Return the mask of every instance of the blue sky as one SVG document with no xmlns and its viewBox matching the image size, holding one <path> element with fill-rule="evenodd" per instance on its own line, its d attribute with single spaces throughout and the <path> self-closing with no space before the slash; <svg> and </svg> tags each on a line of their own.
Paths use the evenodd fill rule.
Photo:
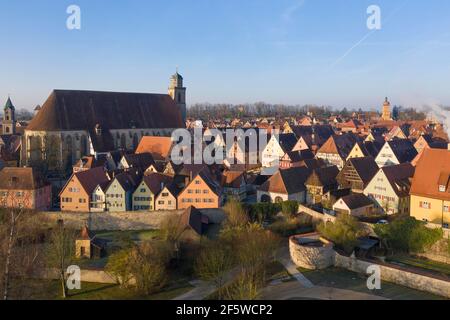
<svg viewBox="0 0 450 320">
<path fill-rule="evenodd" d="M 450 104 L 449 80 L 450 76 L 450 1 L 446 0 L 173 0 L 133 0 L 121 1 L 99 0 L 42 0 L 36 1 L 14 0 L 0 0 L 0 100 L 6 100 L 9 92 L 16 106 L 30 108 L 37 104 L 42 104 L 53 88 L 146 92 L 166 92 L 170 76 L 178 65 L 188 88 L 188 103 L 205 102 L 243 103 L 261 101 L 275 103 L 332 105 L 338 107 L 378 107 L 388 95 L 393 103 L 413 106 L 429 102 Z M 382 15 L 382 29 L 368 35 L 366 8 L 372 4 L 380 5 Z M 67 8 L 71 3 L 81 7 L 81 30 L 71 31 L 66 28 Z M 351 48 L 366 36 L 365 40 L 349 52 Z"/>
</svg>

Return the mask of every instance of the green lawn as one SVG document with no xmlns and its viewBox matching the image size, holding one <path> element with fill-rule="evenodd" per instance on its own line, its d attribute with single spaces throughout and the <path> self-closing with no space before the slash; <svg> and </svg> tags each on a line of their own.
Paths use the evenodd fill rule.
<svg viewBox="0 0 450 320">
<path fill-rule="evenodd" d="M 409 266 L 427 271 L 433 272 L 450 279 L 450 265 L 448 264 L 438 262 L 423 258 L 417 257 L 408 256 L 404 255 L 402 256 L 398 256 L 390 257 L 386 259 L 389 262 L 397 263 L 397 264 Z"/>
<path fill-rule="evenodd" d="M 364 293 L 371 294 L 395 300 L 443 300 L 444 298 L 435 295 L 420 291 L 401 286 L 388 282 L 382 281 L 381 290 L 376 290 L 372 291 L 368 289 L 366 284 L 367 276 L 338 268 L 330 268 L 323 270 L 315 270 L 313 271 L 300 268 L 298 270 L 315 285 L 320 286 L 351 290 Z"/>
<path fill-rule="evenodd" d="M 107 240 L 114 242 L 119 242 L 126 237 L 130 238 L 133 241 L 146 241 L 154 239 L 159 236 L 159 230 L 143 230 L 141 231 L 101 231 L 95 232 L 96 236 L 99 238 Z"/>
<path fill-rule="evenodd" d="M 135 292 L 134 291 L 122 288 L 118 285 L 110 284 L 88 283 L 85 282 L 81 284 L 81 290 L 74 290 L 70 291 L 67 300 L 170 300 L 193 289 L 193 287 L 186 283 L 180 283 L 177 285 L 173 285 L 156 294 L 146 296 L 140 295 Z M 61 289 L 59 281 L 51 281 L 45 285 L 46 289 L 41 292 L 34 295 L 32 299 L 51 300 L 61 300 Z"/>
</svg>

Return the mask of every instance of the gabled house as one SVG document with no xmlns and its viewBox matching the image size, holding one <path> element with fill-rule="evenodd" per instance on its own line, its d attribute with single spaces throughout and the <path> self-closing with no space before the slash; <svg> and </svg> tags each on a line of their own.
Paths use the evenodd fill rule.
<svg viewBox="0 0 450 320">
<path fill-rule="evenodd" d="M 331 166 L 329 167 L 319 168 L 312 170 L 312 172 L 309 176 L 305 183 L 307 191 L 306 202 L 308 204 L 321 204 L 323 200 L 323 197 L 328 191 L 338 189 L 338 184 L 336 178 L 339 173 L 339 169 L 335 166 Z"/>
<path fill-rule="evenodd" d="M 418 155 L 417 151 L 411 141 L 407 139 L 394 139 L 386 142 L 381 150 L 375 160 L 380 168 L 386 166 L 395 165 L 407 162 L 411 162 Z"/>
<path fill-rule="evenodd" d="M 118 174 L 114 177 L 109 185 L 106 190 L 106 200 L 107 210 L 111 212 L 123 212 L 132 210 L 132 196 L 137 184 L 136 181 L 136 177 L 130 173 L 126 172 Z"/>
<path fill-rule="evenodd" d="M 164 174 L 158 173 L 153 173 L 143 177 L 140 183 L 137 187 L 133 194 L 133 211 L 155 211 L 155 199 L 161 192 L 165 187 L 173 182 L 173 177 Z"/>
<path fill-rule="evenodd" d="M 304 150 L 287 152 L 281 159 L 280 166 L 281 169 L 288 169 L 288 168 L 304 166 L 305 164 L 305 160 L 310 160 L 315 158 L 314 154 L 308 149 Z"/>
<path fill-rule="evenodd" d="M 351 188 L 352 192 L 359 193 L 363 193 L 365 188 L 372 179 L 379 169 L 375 160 L 371 157 L 364 157 L 360 158 L 352 158 L 347 161 L 344 167 L 337 176 L 337 180 L 341 189 Z"/>
<path fill-rule="evenodd" d="M 446 140 L 439 138 L 434 138 L 430 135 L 421 135 L 414 144 L 414 146 L 419 154 L 424 149 L 434 148 L 439 149 L 447 149 L 448 147 L 448 143 Z"/>
<path fill-rule="evenodd" d="M 72 174 L 60 194 L 60 201 L 61 211 L 78 212 L 90 212 L 93 192 L 99 184 L 107 183 L 109 179 L 102 167 L 98 167 L 93 169 Z"/>
<path fill-rule="evenodd" d="M 92 194 L 91 201 L 91 212 L 102 212 L 106 211 L 106 190 L 110 183 L 110 181 L 109 180 L 101 183 L 97 185 Z"/>
<path fill-rule="evenodd" d="M 245 200 L 247 196 L 247 183 L 244 171 L 226 171 L 223 173 L 221 185 L 223 189 L 224 197 L 225 201 L 232 198 L 241 201 Z"/>
<path fill-rule="evenodd" d="M 182 190 L 180 186 L 174 180 L 172 182 L 164 186 L 159 194 L 155 198 L 155 211 L 175 210 L 179 209 L 178 208 L 178 197 Z"/>
<path fill-rule="evenodd" d="M 343 197 L 336 202 L 333 206 L 333 210 L 339 214 L 347 214 L 356 217 L 366 217 L 371 215 L 374 211 L 374 203 L 365 194 L 353 194 Z"/>
<path fill-rule="evenodd" d="M 402 163 L 404 164 L 390 166 L 379 169 L 364 190 L 364 194 L 367 195 L 384 214 L 405 214 L 409 215 L 410 205 L 410 198 L 409 194 L 412 180 L 414 173 L 414 167 L 408 163 Z"/>
<path fill-rule="evenodd" d="M 206 167 L 199 172 L 182 191 L 178 197 L 178 209 L 186 209 L 192 205 L 199 209 L 207 209 L 218 208 L 222 206 L 224 199 L 222 187 L 208 167 Z"/>
<path fill-rule="evenodd" d="M 316 157 L 324 160 L 326 164 L 331 166 L 336 165 L 340 169 L 342 169 L 348 157 L 356 142 L 360 140 L 359 137 L 352 133 L 347 133 L 340 135 L 335 135 L 331 136 L 323 146 L 317 151 Z"/>
<path fill-rule="evenodd" d="M 193 205 L 185 209 L 181 216 L 181 225 L 185 227 L 185 232 L 182 236 L 188 239 L 197 239 L 202 236 L 206 234 L 208 227 L 209 223 L 209 219 L 207 215 L 202 214 L 200 210 L 196 209 Z"/>
<path fill-rule="evenodd" d="M 333 128 L 329 125 L 315 125 L 311 126 L 296 126 L 292 128 L 298 139 L 297 143 L 291 151 L 298 151 L 302 150 L 309 149 L 314 153 L 334 134 Z"/>
<path fill-rule="evenodd" d="M 136 170 L 141 173 L 145 172 L 151 165 L 155 164 L 155 162 L 151 154 L 149 153 L 140 153 L 138 154 L 125 154 L 122 158 L 119 163 L 118 169 L 127 171 L 130 170 Z"/>
<path fill-rule="evenodd" d="M 279 162 L 286 153 L 292 151 L 297 142 L 297 138 L 296 138 L 295 134 L 280 134 L 278 135 L 272 135 L 271 139 L 268 142 L 265 148 L 262 153 L 262 166 L 268 168 L 273 167 L 277 162 Z"/>
<path fill-rule="evenodd" d="M 409 134 L 404 127 L 398 126 L 394 126 L 386 135 L 385 137 L 386 141 L 390 141 L 396 139 L 408 139 Z"/>
<path fill-rule="evenodd" d="M 4 208 L 19 208 L 43 211 L 49 210 L 52 205 L 52 187 L 34 168 L 19 168 L 5 167 L 0 172 L 0 206 Z"/>
<path fill-rule="evenodd" d="M 450 151 L 439 149 L 425 149 L 422 156 L 417 165 L 411 187 L 410 193 L 411 197 L 410 208 L 411 215 L 417 219 L 438 225 L 448 229 L 450 225 Z"/>
<path fill-rule="evenodd" d="M 306 188 L 305 183 L 312 171 L 312 170 L 305 167 L 298 167 L 278 171 L 257 190 L 257 202 L 267 202 L 278 203 L 289 200 L 297 201 L 301 203 L 306 203 Z"/>
</svg>

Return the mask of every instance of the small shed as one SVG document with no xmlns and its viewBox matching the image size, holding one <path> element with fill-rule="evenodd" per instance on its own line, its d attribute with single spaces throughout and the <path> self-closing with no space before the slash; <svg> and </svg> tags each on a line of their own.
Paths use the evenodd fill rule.
<svg viewBox="0 0 450 320">
<path fill-rule="evenodd" d="M 101 239 L 97 237 L 91 233 L 87 226 L 84 226 L 81 231 L 75 242 L 76 242 L 76 258 L 98 259 L 104 257 L 106 254 L 106 250 L 107 244 L 106 240 Z"/>
</svg>

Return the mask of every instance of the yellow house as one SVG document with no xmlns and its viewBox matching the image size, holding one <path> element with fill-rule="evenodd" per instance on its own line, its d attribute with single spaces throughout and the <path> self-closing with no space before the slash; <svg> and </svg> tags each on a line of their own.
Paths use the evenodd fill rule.
<svg viewBox="0 0 450 320">
<path fill-rule="evenodd" d="M 450 222 L 450 151 L 441 149 L 425 149 L 422 156 L 418 162 L 412 184 L 411 189 L 411 215 L 418 220 L 440 225 L 445 228 L 449 228 Z"/>
</svg>

